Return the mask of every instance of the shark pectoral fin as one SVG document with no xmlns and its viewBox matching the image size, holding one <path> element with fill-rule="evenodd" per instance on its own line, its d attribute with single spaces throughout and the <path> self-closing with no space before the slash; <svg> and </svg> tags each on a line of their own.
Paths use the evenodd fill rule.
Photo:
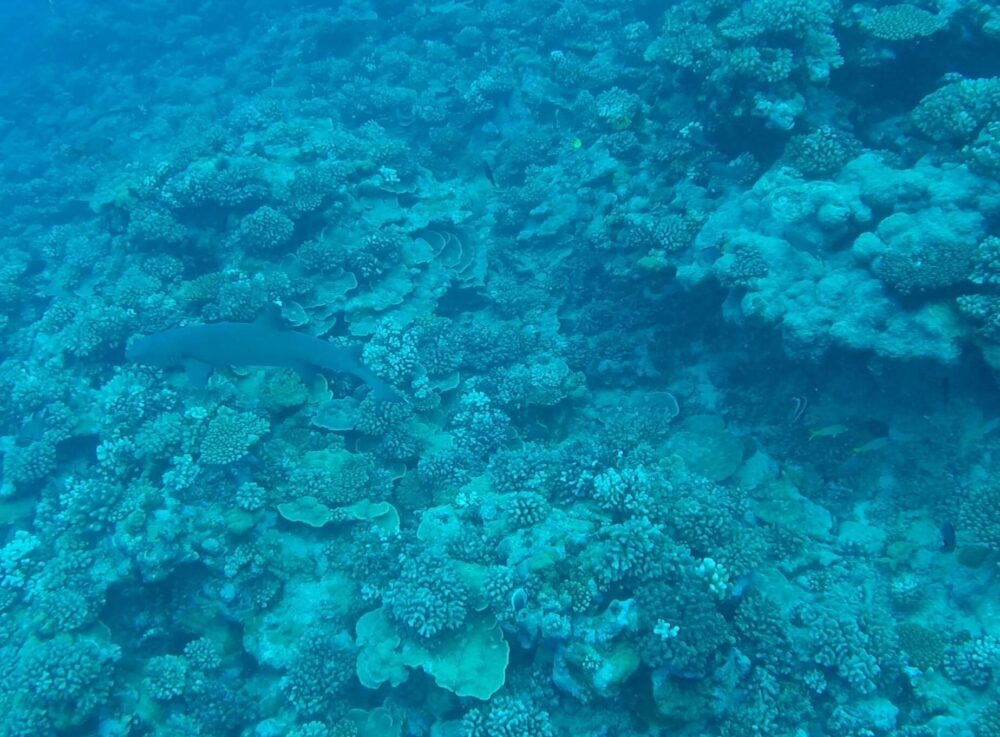
<svg viewBox="0 0 1000 737">
<path fill-rule="evenodd" d="M 307 388 L 311 389 L 318 374 L 318 372 L 314 366 L 304 363 L 298 363 L 292 366 L 293 370 L 297 373 L 303 383 Z"/>
<path fill-rule="evenodd" d="M 185 372 L 192 385 L 198 388 L 204 388 L 207 384 L 213 369 L 211 365 L 197 360 L 188 359 L 184 363 Z"/>
</svg>

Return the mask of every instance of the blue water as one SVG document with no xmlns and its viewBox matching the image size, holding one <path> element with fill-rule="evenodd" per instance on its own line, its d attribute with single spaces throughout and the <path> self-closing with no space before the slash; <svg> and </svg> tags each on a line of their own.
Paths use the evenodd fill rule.
<svg viewBox="0 0 1000 737">
<path fill-rule="evenodd" d="M 989 3 L 850 4 L 842 0 L 527 1 L 523 2 L 42 0 L 0 7 L 0 737 L 629 737 L 989 737 L 1000 734 L 1000 391 L 1000 12 Z"/>
</svg>

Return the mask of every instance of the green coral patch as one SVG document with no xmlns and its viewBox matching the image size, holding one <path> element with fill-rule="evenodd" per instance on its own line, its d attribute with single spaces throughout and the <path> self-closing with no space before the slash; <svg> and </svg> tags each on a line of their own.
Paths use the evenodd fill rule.
<svg viewBox="0 0 1000 737">
<path fill-rule="evenodd" d="M 314 496 L 304 496 L 290 502 L 277 505 L 278 510 L 282 517 L 291 522 L 300 523 L 315 527 L 322 527 L 333 518 L 333 511 L 328 507 L 320 502 Z"/>
<path fill-rule="evenodd" d="M 720 482 L 732 476 L 741 466 L 743 455 L 743 442 L 738 438 L 727 431 L 721 418 L 710 416 L 695 416 L 686 420 L 678 431 L 672 435 L 668 445 L 670 451 L 682 458 L 690 471 L 713 481 Z"/>
</svg>

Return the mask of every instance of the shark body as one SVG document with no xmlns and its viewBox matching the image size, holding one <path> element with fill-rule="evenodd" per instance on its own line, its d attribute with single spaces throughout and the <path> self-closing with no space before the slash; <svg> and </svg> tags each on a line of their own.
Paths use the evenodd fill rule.
<svg viewBox="0 0 1000 737">
<path fill-rule="evenodd" d="M 374 397 L 381 401 L 401 401 L 398 393 L 361 362 L 355 351 L 340 348 L 327 341 L 305 333 L 283 329 L 266 316 L 251 323 L 222 322 L 173 328 L 133 340 L 126 350 L 126 358 L 137 363 L 165 368 L 183 367 L 192 384 L 204 387 L 213 370 L 230 366 L 285 367 L 294 369 L 306 380 L 323 371 L 342 372 L 355 376 L 369 386 Z"/>
</svg>

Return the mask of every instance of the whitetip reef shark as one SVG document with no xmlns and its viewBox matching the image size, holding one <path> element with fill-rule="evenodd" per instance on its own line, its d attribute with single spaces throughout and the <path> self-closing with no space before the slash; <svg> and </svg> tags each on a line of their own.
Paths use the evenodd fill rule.
<svg viewBox="0 0 1000 737">
<path fill-rule="evenodd" d="M 252 322 L 221 322 L 179 327 L 135 339 L 126 347 L 126 358 L 136 363 L 164 368 L 183 367 L 191 383 L 197 387 L 204 387 L 214 370 L 231 366 L 264 367 L 285 367 L 296 370 L 307 384 L 317 372 L 327 371 L 347 373 L 360 379 L 371 389 L 373 397 L 378 401 L 397 402 L 402 398 L 393 388 L 362 363 L 357 351 L 340 348 L 325 340 L 308 334 L 283 328 L 274 310 L 268 310 Z"/>
</svg>

